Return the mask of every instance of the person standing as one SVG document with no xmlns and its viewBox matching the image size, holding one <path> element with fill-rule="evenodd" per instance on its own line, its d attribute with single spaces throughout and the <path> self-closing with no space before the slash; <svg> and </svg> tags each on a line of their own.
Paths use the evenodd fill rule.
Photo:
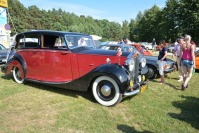
<svg viewBox="0 0 199 133">
<path fill-rule="evenodd" d="M 162 48 L 159 52 L 158 59 L 159 72 L 161 79 L 160 84 L 163 84 L 165 82 L 164 79 L 164 68 L 166 64 L 167 58 L 166 60 L 167 54 L 167 44 L 164 40 L 160 43 Z"/>
<path fill-rule="evenodd" d="M 180 36 L 182 37 L 180 37 L 177 39 L 177 43 L 174 48 L 173 54 L 176 55 L 176 61 L 178 69 L 179 77 L 178 83 L 179 82 L 183 81 L 183 78 L 181 66 L 180 63 L 181 65 L 180 54 L 180 49 L 181 43 L 179 42 L 183 42 L 184 38 L 185 37 Z"/>
<path fill-rule="evenodd" d="M 155 51 L 155 47 L 156 43 L 155 38 L 153 38 L 152 43 L 152 51 Z"/>
<path fill-rule="evenodd" d="M 190 35 L 186 35 L 185 38 L 185 43 L 182 43 L 181 48 L 180 56 L 182 68 L 183 70 L 183 81 L 184 81 L 182 85 L 182 90 L 186 90 L 184 89 L 188 88 L 188 83 L 190 80 L 192 76 L 193 67 L 194 68 L 196 67 L 195 62 L 195 55 L 194 50 L 195 52 L 195 47 L 192 43 L 191 45 L 191 37 Z"/>
</svg>

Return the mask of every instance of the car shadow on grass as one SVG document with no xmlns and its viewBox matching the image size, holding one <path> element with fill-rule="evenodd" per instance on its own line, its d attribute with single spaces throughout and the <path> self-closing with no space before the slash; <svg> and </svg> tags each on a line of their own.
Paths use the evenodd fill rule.
<svg viewBox="0 0 199 133">
<path fill-rule="evenodd" d="M 124 133 L 152 133 L 154 132 L 148 131 L 137 131 L 132 127 L 131 127 L 127 125 L 121 124 L 117 126 L 118 127 L 116 128 Z"/>
<path fill-rule="evenodd" d="M 74 98 L 78 98 L 80 96 L 94 103 L 97 103 L 94 98 L 91 91 L 90 90 L 86 91 L 80 91 L 67 89 L 54 87 L 50 86 L 37 83 L 31 82 L 26 82 L 25 84 L 29 86 L 33 87 L 47 91 L 48 91 L 60 94 L 67 96 L 74 97 Z"/>
<path fill-rule="evenodd" d="M 94 98 L 91 91 L 89 90 L 85 92 L 81 91 L 72 90 L 61 88 L 54 87 L 42 84 L 41 84 L 27 81 L 23 83 L 25 84 L 23 85 L 25 85 L 35 88 L 47 91 L 56 93 L 61 94 L 63 95 L 72 97 L 77 98 L 80 96 L 84 98 L 89 100 L 90 101 L 94 103 L 97 103 Z M 15 82 L 13 78 L 12 74 L 7 74 L 9 75 L 5 75 L 1 76 L 2 79 L 7 80 L 13 80 L 13 82 Z"/>
<path fill-rule="evenodd" d="M 189 124 L 194 128 L 198 130 L 199 130 L 199 98 L 194 97 L 190 96 L 180 96 L 186 100 L 182 101 L 175 101 L 172 103 L 174 107 L 175 107 L 181 110 L 181 113 L 180 114 L 172 113 L 168 113 L 169 116 L 175 119 L 177 119 L 181 121 L 185 122 Z"/>
</svg>

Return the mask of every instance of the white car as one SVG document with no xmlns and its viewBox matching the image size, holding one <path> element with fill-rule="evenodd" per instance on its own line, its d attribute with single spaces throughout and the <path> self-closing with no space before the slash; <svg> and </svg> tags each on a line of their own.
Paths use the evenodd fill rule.
<svg viewBox="0 0 199 133">
<path fill-rule="evenodd" d="M 146 48 L 148 50 L 152 50 L 152 44 L 147 42 L 141 42 L 143 43 L 139 43 Z"/>
</svg>

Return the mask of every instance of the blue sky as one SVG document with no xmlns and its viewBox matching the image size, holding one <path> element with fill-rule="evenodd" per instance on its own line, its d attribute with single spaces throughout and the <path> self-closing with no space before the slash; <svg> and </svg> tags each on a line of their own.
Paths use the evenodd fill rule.
<svg viewBox="0 0 199 133">
<path fill-rule="evenodd" d="M 130 22 L 131 19 L 135 19 L 139 11 L 143 11 L 150 8 L 155 4 L 161 8 L 165 6 L 166 0 L 18 0 L 26 7 L 30 7 L 28 6 L 36 5 L 38 8 L 48 10 L 53 8 L 57 9 L 61 8 L 61 9 L 66 11 L 67 12 L 75 13 L 77 15 L 81 15 L 90 16 L 94 18 L 95 19 L 108 19 L 106 20 L 122 23 L 122 21 L 126 20 Z"/>
</svg>

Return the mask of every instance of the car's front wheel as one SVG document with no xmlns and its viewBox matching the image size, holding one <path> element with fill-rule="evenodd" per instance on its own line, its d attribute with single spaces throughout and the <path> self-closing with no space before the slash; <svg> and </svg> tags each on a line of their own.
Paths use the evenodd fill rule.
<svg viewBox="0 0 199 133">
<path fill-rule="evenodd" d="M 157 68 L 151 65 L 147 65 L 148 67 L 148 71 L 149 69 L 148 73 L 148 77 L 149 79 L 153 79 L 157 78 L 158 74 L 158 72 Z"/>
<path fill-rule="evenodd" d="M 15 81 L 20 84 L 24 83 L 24 78 L 22 78 L 21 74 L 23 74 L 23 71 L 22 73 L 23 69 L 21 72 L 20 70 L 16 65 L 13 70 L 13 76 Z"/>
<path fill-rule="evenodd" d="M 115 80 L 107 76 L 102 76 L 98 77 L 93 83 L 92 88 L 93 95 L 96 100 L 96 101 L 105 106 L 111 106 L 115 105 L 121 101 L 122 99 L 122 93 L 121 95 L 119 87 Z"/>
</svg>

